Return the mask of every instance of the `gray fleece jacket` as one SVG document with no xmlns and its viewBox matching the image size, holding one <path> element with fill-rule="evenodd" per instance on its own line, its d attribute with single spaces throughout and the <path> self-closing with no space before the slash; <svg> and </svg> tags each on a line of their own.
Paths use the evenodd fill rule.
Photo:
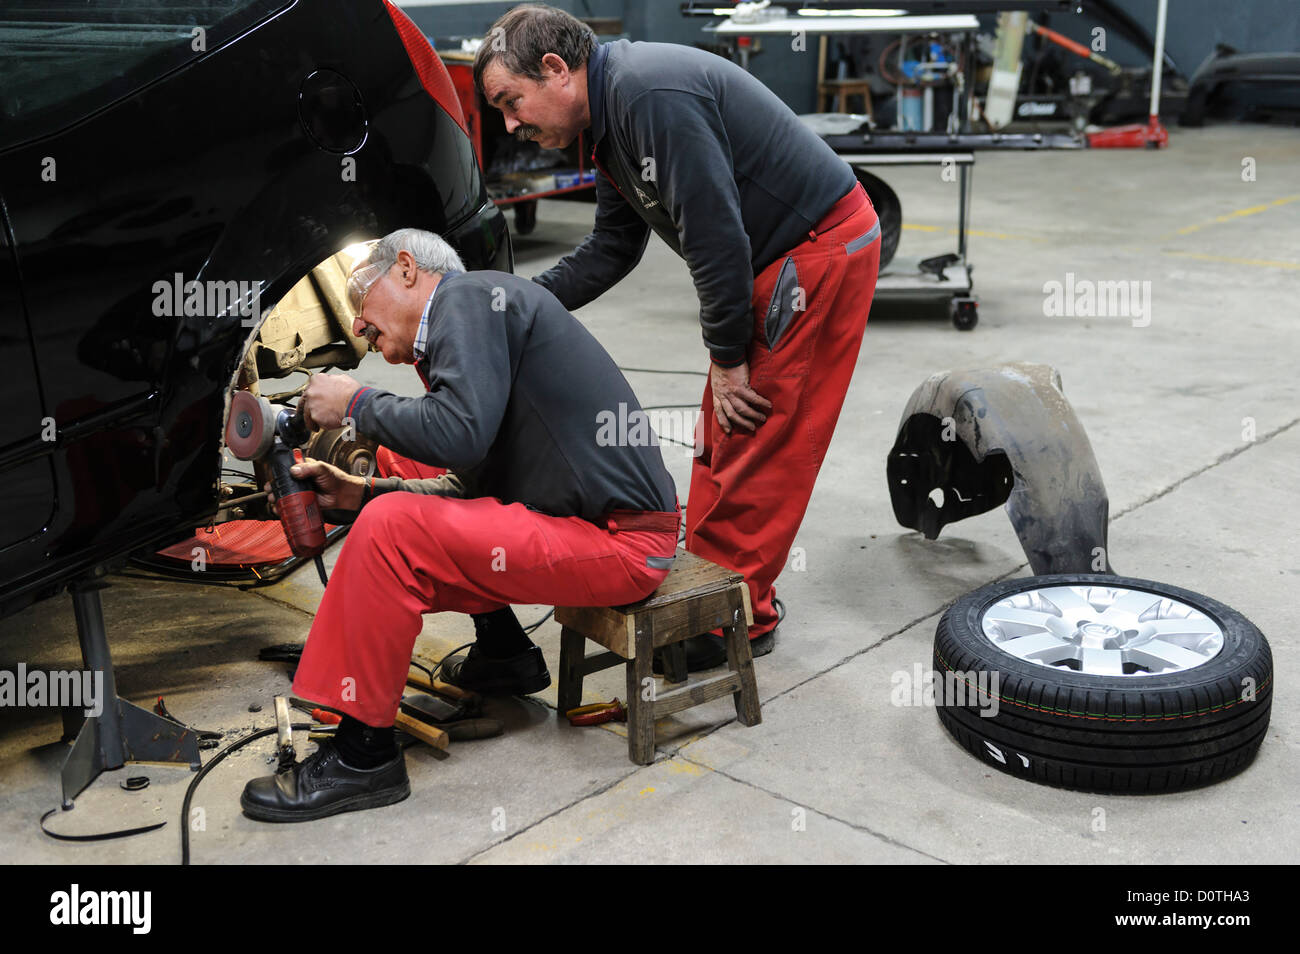
<svg viewBox="0 0 1300 954">
<path fill-rule="evenodd" d="M 490 496 L 555 516 L 576 516 L 595 522 L 613 510 L 671 512 L 677 509 L 674 484 L 665 467 L 657 438 L 627 381 L 602 346 L 551 294 L 526 279 L 502 272 L 480 271 L 444 275 L 429 303 L 426 353 L 416 366 L 429 389 L 421 397 L 406 397 L 369 387 L 359 389 L 348 404 L 358 430 L 404 456 L 453 471 L 455 476 L 425 480 L 375 479 L 374 492 L 406 491 L 469 497 Z"/>
<path fill-rule="evenodd" d="M 754 327 L 750 306 L 754 276 L 794 247 L 857 182 L 850 168 L 772 92 L 740 67 L 712 53 L 680 45 L 622 41 L 599 45 L 587 64 L 593 160 L 605 175 L 598 176 L 595 228 L 573 253 L 536 278 L 571 311 L 587 303 L 624 278 L 641 259 L 651 228 L 687 262 L 699 299 L 704 341 L 715 363 L 730 367 L 744 362 Z"/>
</svg>

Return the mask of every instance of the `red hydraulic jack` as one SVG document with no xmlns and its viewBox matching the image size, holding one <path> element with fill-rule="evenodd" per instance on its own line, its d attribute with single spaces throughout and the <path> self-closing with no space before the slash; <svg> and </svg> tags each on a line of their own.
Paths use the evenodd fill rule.
<svg viewBox="0 0 1300 954">
<path fill-rule="evenodd" d="M 1168 145 L 1168 132 L 1156 115 L 1151 115 L 1146 124 L 1132 124 L 1114 127 L 1087 134 L 1089 146 L 1093 148 L 1161 148 Z"/>
<path fill-rule="evenodd" d="M 1159 104 L 1163 67 L 1164 45 L 1167 11 L 1167 0 L 1159 0 L 1153 69 L 1151 85 L 1151 100 L 1147 124 L 1133 124 L 1109 128 L 1087 134 L 1089 146 L 1093 148 L 1162 148 L 1168 145 L 1168 132 L 1159 119 Z"/>
</svg>

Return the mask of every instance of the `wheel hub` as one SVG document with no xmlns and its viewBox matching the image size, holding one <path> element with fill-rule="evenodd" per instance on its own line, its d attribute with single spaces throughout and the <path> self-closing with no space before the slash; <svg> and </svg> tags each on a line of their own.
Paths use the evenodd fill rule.
<svg viewBox="0 0 1300 954">
<path fill-rule="evenodd" d="M 1046 667 L 1105 676 L 1139 676 L 1182 672 L 1204 664 L 1223 650 L 1224 634 L 1215 621 L 1194 607 L 1160 594 L 1120 587 L 1067 585 L 1032 588 L 1006 597 L 986 609 L 981 625 L 984 635 L 1001 650 L 1026 661 Z"/>
<path fill-rule="evenodd" d="M 1138 635 L 1136 630 L 1122 630 L 1118 627 L 1100 623 L 1088 622 L 1080 624 L 1071 638 L 1079 645 L 1097 649 L 1120 649 L 1133 636 Z"/>
</svg>

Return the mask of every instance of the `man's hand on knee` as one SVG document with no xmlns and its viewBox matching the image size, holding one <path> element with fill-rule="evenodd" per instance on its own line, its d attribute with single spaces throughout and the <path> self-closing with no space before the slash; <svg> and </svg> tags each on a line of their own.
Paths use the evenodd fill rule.
<svg viewBox="0 0 1300 954">
<path fill-rule="evenodd" d="M 311 459 L 307 459 L 291 468 L 291 475 L 302 480 L 309 480 L 314 483 L 319 507 L 324 510 L 360 511 L 364 498 L 365 478 L 349 474 L 327 462 Z M 272 485 L 268 482 L 264 487 L 271 495 L 269 499 L 273 505 L 275 500 Z"/>
<path fill-rule="evenodd" d="M 753 432 L 757 425 L 767 420 L 764 411 L 771 411 L 772 403 L 749 387 L 749 368 L 747 362 L 731 368 L 721 367 L 715 364 L 711 365 L 710 380 L 715 414 L 720 425 L 726 433 L 730 434 L 734 424 Z"/>
</svg>

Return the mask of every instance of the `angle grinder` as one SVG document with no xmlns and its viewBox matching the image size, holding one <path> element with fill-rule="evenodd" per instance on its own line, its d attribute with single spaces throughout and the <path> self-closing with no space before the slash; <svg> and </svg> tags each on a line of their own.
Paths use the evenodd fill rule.
<svg viewBox="0 0 1300 954">
<path fill-rule="evenodd" d="M 315 558 L 321 578 L 326 579 L 321 558 L 326 542 L 323 520 L 312 482 L 294 478 L 290 470 L 297 461 L 295 450 L 308 442 L 312 435 L 299 412 L 290 408 L 277 410 L 265 399 L 242 390 L 233 395 L 226 433 L 226 444 L 233 455 L 240 460 L 264 462 L 269 469 L 277 508 L 287 540 L 293 553 L 300 558 Z"/>
</svg>

